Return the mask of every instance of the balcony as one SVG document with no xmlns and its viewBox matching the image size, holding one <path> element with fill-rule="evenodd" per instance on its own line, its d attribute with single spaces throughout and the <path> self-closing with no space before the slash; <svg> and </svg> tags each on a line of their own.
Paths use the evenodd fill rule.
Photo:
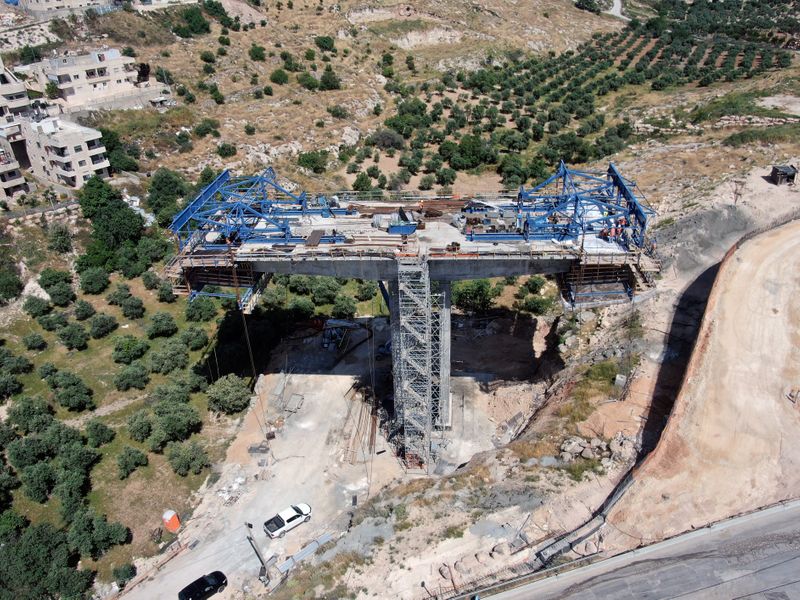
<svg viewBox="0 0 800 600">
<path fill-rule="evenodd" d="M 0 175 L 0 187 L 7 191 L 12 188 L 23 185 L 25 184 L 25 180 L 20 171 L 16 170 L 10 173 Z"/>
<path fill-rule="evenodd" d="M 91 161 L 94 166 L 98 165 L 102 163 L 107 163 L 108 161 L 107 157 L 103 154 L 98 154 L 91 157 Z"/>
<path fill-rule="evenodd" d="M 101 151 L 105 151 L 105 147 L 100 138 L 95 140 L 91 140 L 86 143 L 87 149 L 89 153 L 95 152 L 99 150 Z"/>
</svg>

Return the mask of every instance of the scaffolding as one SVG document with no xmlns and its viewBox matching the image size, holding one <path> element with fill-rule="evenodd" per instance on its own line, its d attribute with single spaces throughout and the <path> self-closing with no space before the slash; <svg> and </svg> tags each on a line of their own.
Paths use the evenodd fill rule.
<svg viewBox="0 0 800 600">
<path fill-rule="evenodd" d="M 403 456 L 407 468 L 417 468 L 429 470 L 434 460 L 431 444 L 432 432 L 441 401 L 441 319 L 444 294 L 432 292 L 426 260 L 416 259 L 398 259 L 398 279 L 396 339 L 392 344 L 395 387 L 395 415 L 401 431 Z"/>
</svg>

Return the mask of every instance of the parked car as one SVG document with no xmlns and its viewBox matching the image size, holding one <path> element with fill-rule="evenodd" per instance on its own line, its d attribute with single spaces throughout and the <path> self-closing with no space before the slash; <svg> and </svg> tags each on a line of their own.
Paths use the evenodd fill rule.
<svg viewBox="0 0 800 600">
<path fill-rule="evenodd" d="M 288 508 L 281 511 L 275 516 L 264 523 L 264 532 L 271 538 L 283 537 L 289 531 L 293 529 L 302 523 L 309 521 L 311 517 L 311 506 L 301 503 L 297 505 L 293 505 Z"/>
<path fill-rule="evenodd" d="M 225 588 L 227 584 L 227 578 L 221 571 L 216 571 L 199 578 L 181 590 L 178 595 L 179 600 L 206 600 L 217 593 L 221 593 Z"/>
</svg>

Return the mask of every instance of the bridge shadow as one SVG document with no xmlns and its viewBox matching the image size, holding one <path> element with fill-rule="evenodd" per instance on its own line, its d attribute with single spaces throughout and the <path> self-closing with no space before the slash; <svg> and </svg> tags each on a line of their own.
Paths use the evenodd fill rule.
<svg viewBox="0 0 800 600">
<path fill-rule="evenodd" d="M 655 385 L 652 404 L 645 420 L 642 437 L 642 446 L 638 459 L 642 459 L 656 447 L 666 425 L 682 383 L 696 342 L 700 326 L 707 304 L 709 294 L 719 268 L 718 262 L 704 271 L 688 286 L 679 299 L 670 328 L 661 360 L 661 366 Z"/>
</svg>

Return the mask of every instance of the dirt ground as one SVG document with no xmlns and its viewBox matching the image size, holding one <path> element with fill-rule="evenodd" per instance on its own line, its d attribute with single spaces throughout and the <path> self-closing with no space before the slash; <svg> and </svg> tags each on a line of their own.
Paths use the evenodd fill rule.
<svg viewBox="0 0 800 600">
<path fill-rule="evenodd" d="M 617 543 L 624 545 L 655 541 L 722 518 L 795 496 L 800 488 L 800 449 L 795 442 L 800 431 L 800 408 L 786 396 L 800 387 L 800 310 L 795 293 L 800 283 L 800 223 L 796 222 L 753 239 L 733 255 L 722 268 L 710 298 L 700 338 L 673 413 L 660 445 L 635 475 L 636 482 L 609 517 Z"/>
</svg>

